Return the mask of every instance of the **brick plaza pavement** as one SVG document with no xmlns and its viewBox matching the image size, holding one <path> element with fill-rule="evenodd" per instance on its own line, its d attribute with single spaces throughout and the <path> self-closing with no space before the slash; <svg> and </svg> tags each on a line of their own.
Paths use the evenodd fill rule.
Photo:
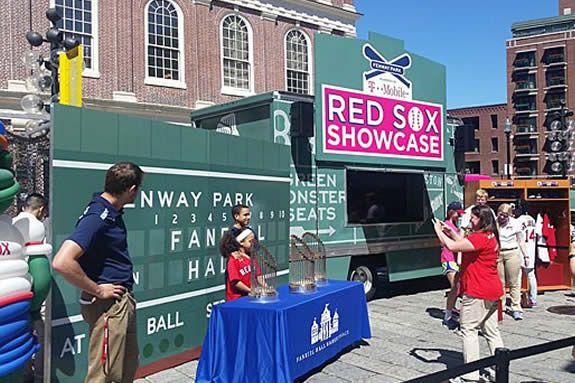
<svg viewBox="0 0 575 383">
<path fill-rule="evenodd" d="M 462 364 L 461 337 L 455 332 L 448 330 L 441 325 L 445 289 L 437 288 L 443 281 L 432 278 L 425 281 L 395 286 L 391 297 L 379 298 L 369 302 L 369 313 L 373 338 L 365 345 L 355 348 L 319 369 L 301 381 L 308 383 L 332 383 L 353 382 L 372 383 L 399 382 Z M 549 307 L 561 305 L 575 305 L 575 296 L 568 291 L 547 292 L 539 297 L 539 308 L 526 310 L 524 321 L 515 321 L 506 314 L 500 329 L 506 347 L 513 349 L 547 342 L 575 335 L 575 316 L 553 314 L 547 311 Z M 510 383 L 564 383 L 575 382 L 575 361 L 571 357 L 571 349 L 563 349 L 511 362 Z M 137 383 L 176 383 L 193 382 L 198 361 L 193 361 L 141 379 Z M 488 350 L 484 339 L 480 339 L 482 354 L 487 357 Z"/>
</svg>

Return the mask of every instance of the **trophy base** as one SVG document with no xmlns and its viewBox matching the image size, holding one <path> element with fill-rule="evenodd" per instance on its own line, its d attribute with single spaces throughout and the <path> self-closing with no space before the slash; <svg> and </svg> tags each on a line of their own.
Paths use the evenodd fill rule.
<svg viewBox="0 0 575 383">
<path fill-rule="evenodd" d="M 328 285 L 329 283 L 327 279 L 319 279 L 315 281 L 316 285 L 319 287 L 323 287 Z"/>
<path fill-rule="evenodd" d="M 279 301 L 277 293 L 274 292 L 272 295 L 272 293 L 268 293 L 263 295 L 252 296 L 250 295 L 249 297 L 251 302 L 256 303 L 271 303 Z"/>
<path fill-rule="evenodd" d="M 290 293 L 299 294 L 307 294 L 314 293 L 316 290 L 316 286 L 315 284 L 311 284 L 301 285 L 290 284 L 289 287 L 289 291 Z"/>
</svg>

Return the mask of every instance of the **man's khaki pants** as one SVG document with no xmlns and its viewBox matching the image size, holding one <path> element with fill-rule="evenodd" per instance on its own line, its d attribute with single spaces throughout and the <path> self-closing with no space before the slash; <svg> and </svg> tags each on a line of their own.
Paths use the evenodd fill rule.
<svg viewBox="0 0 575 383">
<path fill-rule="evenodd" d="M 521 263 L 522 265 L 521 255 L 519 249 L 512 250 L 506 251 L 501 250 L 498 260 L 497 265 L 498 270 L 501 281 L 505 290 L 506 285 L 509 287 L 511 300 L 511 310 L 522 312 L 521 303 L 520 298 L 521 300 Z M 503 308 L 505 308 L 505 294 L 502 298 L 503 304 Z"/>
<path fill-rule="evenodd" d="M 138 350 L 136 322 L 136 301 L 130 293 L 124 294 L 120 300 L 101 300 L 86 296 L 83 292 L 83 300 L 92 300 L 92 304 L 81 304 L 81 310 L 82 316 L 89 326 L 89 352 L 88 371 L 85 379 L 85 383 L 129 383 L 133 382 L 138 366 Z M 107 356 L 103 358 L 105 340 L 107 348 Z M 105 337 L 106 326 L 109 334 Z"/>
<path fill-rule="evenodd" d="M 460 327 L 463 338 L 463 349 L 464 363 L 469 363 L 478 360 L 480 355 L 478 332 L 480 330 L 487 341 L 491 354 L 495 354 L 495 349 L 503 347 L 503 343 L 499 332 L 496 311 L 497 311 L 498 301 L 490 301 L 467 296 L 463 296 L 462 300 L 461 309 Z M 471 380 L 479 380 L 479 371 L 474 371 L 461 377 Z"/>
</svg>

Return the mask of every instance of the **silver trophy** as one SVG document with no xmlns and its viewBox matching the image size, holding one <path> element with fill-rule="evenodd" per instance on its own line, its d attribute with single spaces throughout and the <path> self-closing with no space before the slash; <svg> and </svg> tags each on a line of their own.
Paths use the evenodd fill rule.
<svg viewBox="0 0 575 383">
<path fill-rule="evenodd" d="M 302 239 L 308 247 L 314 256 L 315 260 L 315 268 L 314 273 L 315 281 L 318 286 L 327 284 L 328 278 L 327 279 L 326 260 L 326 253 L 324 244 L 318 236 L 310 232 L 306 232 L 302 235 Z"/>
<path fill-rule="evenodd" d="M 289 290 L 293 293 L 307 293 L 314 292 L 316 289 L 315 276 L 315 257 L 313 253 L 302 239 L 294 235 L 292 235 L 290 239 L 291 243 L 290 250 L 290 275 Z"/>
<path fill-rule="evenodd" d="M 255 300 L 262 302 L 277 301 L 277 273 L 278 265 L 276 259 L 266 247 L 257 243 L 250 255 L 251 277 L 251 291 L 249 295 Z"/>
</svg>

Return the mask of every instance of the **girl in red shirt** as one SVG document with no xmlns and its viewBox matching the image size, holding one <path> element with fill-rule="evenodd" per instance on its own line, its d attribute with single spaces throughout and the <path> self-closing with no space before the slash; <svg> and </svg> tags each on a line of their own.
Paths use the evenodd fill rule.
<svg viewBox="0 0 575 383">
<path fill-rule="evenodd" d="M 454 252 L 462 252 L 462 262 L 460 270 L 460 286 L 462 297 L 460 324 L 463 341 L 464 362 L 469 363 L 479 359 L 479 348 L 478 333 L 480 329 L 488 343 L 492 355 L 496 349 L 504 346 L 499 332 L 496 312 L 498 305 L 498 300 L 503 296 L 503 288 L 497 269 L 497 262 L 499 251 L 497 226 L 491 209 L 487 206 L 474 206 L 471 210 L 471 218 L 472 232 L 466 237 L 445 226 L 441 221 L 435 220 L 434 227 L 437 235 L 443 246 Z M 480 381 L 479 371 L 475 371 L 453 381 L 460 382 L 475 382 Z"/>
<path fill-rule="evenodd" d="M 223 257 L 227 258 L 226 279 L 226 301 L 230 301 L 235 300 L 243 296 L 247 296 L 251 290 L 251 269 L 249 253 L 252 247 L 255 237 L 251 229 L 247 228 L 239 232 L 236 237 L 229 231 L 224 234 L 220 242 L 220 252 Z"/>
</svg>

